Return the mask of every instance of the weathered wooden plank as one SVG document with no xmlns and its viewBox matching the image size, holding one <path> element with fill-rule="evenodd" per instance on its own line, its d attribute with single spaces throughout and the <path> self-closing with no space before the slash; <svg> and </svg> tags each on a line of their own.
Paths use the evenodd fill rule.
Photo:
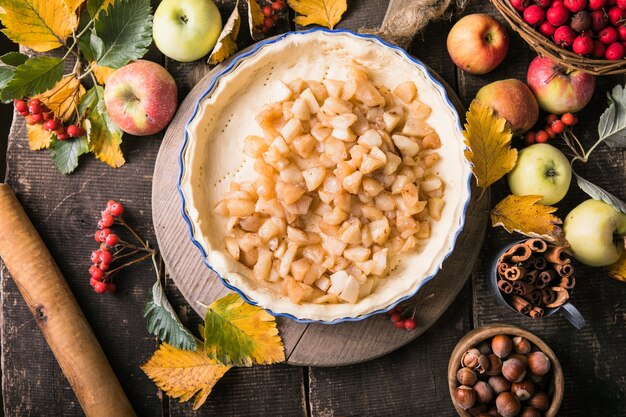
<svg viewBox="0 0 626 417">
<path fill-rule="evenodd" d="M 587 267 L 576 263 L 577 286 L 571 300 L 587 319 L 588 325 L 585 329 L 578 331 L 561 316 L 552 316 L 536 321 L 518 315 L 509 309 L 497 305 L 487 286 L 488 265 L 493 254 L 506 242 L 514 238 L 502 230 L 489 228 L 478 270 L 474 277 L 474 324 L 481 325 L 496 322 L 502 322 L 521 326 L 533 332 L 544 340 L 556 353 L 562 365 L 566 380 L 564 400 L 559 415 L 574 417 L 592 415 L 626 415 L 626 408 L 623 399 L 626 395 L 626 365 L 621 354 L 625 338 L 626 307 L 623 302 L 626 292 L 626 286 L 609 278 L 603 269 Z M 471 100 L 478 88 L 493 80 L 515 77 L 525 81 L 528 64 L 535 55 L 514 32 L 509 31 L 512 40 L 509 55 L 500 67 L 488 75 L 479 77 L 464 75 L 459 77 L 461 82 L 460 93 L 466 103 Z M 626 177 L 624 152 L 600 147 L 587 165 L 578 164 L 581 175 L 602 186 L 622 199 L 626 199 L 626 193 L 621 185 Z M 615 84 L 624 81 L 623 77 L 599 77 L 593 101 L 579 115 L 580 122 L 574 130 L 587 148 L 597 139 L 597 121 L 606 104 L 605 93 Z M 573 182 L 564 201 L 558 203 L 558 213 L 562 218 L 579 203 L 588 198 Z M 492 187 L 493 205 L 508 194 L 509 190 L 504 180 Z M 495 9 L 485 3 L 471 2 L 466 13 L 486 11 L 497 17 Z M 564 150 L 561 142 L 557 140 L 550 143 Z"/>
</svg>

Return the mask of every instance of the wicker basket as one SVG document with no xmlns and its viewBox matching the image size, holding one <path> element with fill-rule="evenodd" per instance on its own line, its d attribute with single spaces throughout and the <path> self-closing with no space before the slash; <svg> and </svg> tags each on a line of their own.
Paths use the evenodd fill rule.
<svg viewBox="0 0 626 417">
<path fill-rule="evenodd" d="M 508 0 L 491 0 L 494 5 L 511 26 L 536 52 L 542 56 L 546 56 L 566 67 L 581 70 L 594 75 L 613 75 L 626 73 L 626 59 L 618 60 L 614 61 L 593 59 L 583 57 L 571 51 L 566 50 L 555 44 L 552 40 L 547 38 L 523 21 L 522 17 L 516 9 L 515 10 Z"/>
</svg>

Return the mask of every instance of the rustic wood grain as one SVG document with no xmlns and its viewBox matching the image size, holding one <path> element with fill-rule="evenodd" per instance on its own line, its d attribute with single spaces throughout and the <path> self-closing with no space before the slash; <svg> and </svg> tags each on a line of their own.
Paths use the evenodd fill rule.
<svg viewBox="0 0 626 417">
<path fill-rule="evenodd" d="M 497 322 L 515 325 L 528 329 L 544 340 L 556 353 L 561 363 L 565 377 L 565 392 L 559 415 L 571 417 L 584 417 L 592 415 L 613 416 L 626 416 L 626 389 L 624 351 L 626 316 L 626 284 L 610 279 L 603 268 L 593 268 L 575 263 L 577 282 L 571 301 L 582 312 L 589 325 L 578 332 L 562 315 L 550 316 L 537 321 L 519 315 L 505 307 L 497 306 L 487 286 L 487 269 L 492 256 L 507 242 L 515 238 L 502 230 L 489 228 L 473 281 L 474 294 L 473 313 L 475 326 Z M 459 92 L 465 103 L 469 102 L 479 88 L 489 82 L 504 78 L 518 78 L 525 81 L 528 64 L 537 55 L 510 29 L 511 45 L 508 56 L 500 67 L 486 76 L 461 75 Z M 611 150 L 604 146 L 600 146 L 585 166 L 579 165 L 581 175 L 606 189 L 622 199 L 626 199 L 626 191 L 621 185 L 626 178 L 625 155 L 624 150 Z M 600 115 L 606 106 L 606 92 L 618 83 L 624 83 L 625 77 L 601 77 L 598 81 L 592 102 L 579 114 L 579 123 L 574 130 L 585 146 L 589 147 L 597 139 L 597 123 Z M 573 181 L 566 198 L 557 204 L 559 217 L 564 218 L 571 209 L 588 197 Z M 492 187 L 492 204 L 495 204 L 509 193 L 506 181 L 501 181 Z M 485 12 L 498 16 L 489 2 L 471 2 L 466 13 Z M 564 145 L 557 140 L 550 142 L 565 151 Z"/>
</svg>

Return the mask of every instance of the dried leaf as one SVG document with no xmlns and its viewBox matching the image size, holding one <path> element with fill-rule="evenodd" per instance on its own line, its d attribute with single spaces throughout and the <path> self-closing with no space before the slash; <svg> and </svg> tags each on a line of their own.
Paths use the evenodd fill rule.
<svg viewBox="0 0 626 417">
<path fill-rule="evenodd" d="M 469 149 L 465 151 L 465 156 L 472 164 L 472 170 L 477 181 L 477 185 L 484 189 L 491 185 L 513 169 L 517 160 L 517 150 L 511 148 L 512 133 L 510 127 L 504 118 L 497 116 L 491 108 L 473 100 L 466 115 L 467 120 L 463 134 L 465 138 L 465 144 Z"/>
<path fill-rule="evenodd" d="M 618 261 L 607 268 L 609 276 L 620 281 L 626 282 L 626 250 L 625 250 Z"/>
<path fill-rule="evenodd" d="M 193 406 L 194 410 L 198 409 L 206 400 L 212 389 L 217 382 L 231 367 L 217 363 L 215 360 L 209 358 L 200 345 L 196 351 L 192 351 L 177 349 L 163 342 L 149 361 L 140 367 L 146 374 L 159 388 L 167 393 L 170 397 L 179 398 L 181 402 L 187 401 L 197 393 Z"/>
<path fill-rule="evenodd" d="M 77 16 L 67 8 L 64 0 L 0 0 L 0 19 L 6 28 L 2 32 L 14 42 L 30 48 L 38 52 L 45 52 L 62 46 L 64 41 L 69 37 L 78 24 Z"/>
<path fill-rule="evenodd" d="M 113 68 L 97 65 L 94 60 L 91 64 L 93 67 L 92 71 L 93 73 L 96 78 L 97 82 L 103 85 L 107 83 L 108 77 L 116 70 Z"/>
<path fill-rule="evenodd" d="M 230 294 L 211 304 L 207 309 L 204 327 L 204 345 L 210 357 L 214 358 L 224 364 L 244 366 L 250 366 L 254 364 L 270 364 L 285 361 L 285 356 L 283 346 L 276 324 L 275 318 L 260 308 L 246 303 L 236 294 Z"/>
<path fill-rule="evenodd" d="M 299 14 L 294 20 L 295 23 L 304 26 L 316 24 L 332 29 L 340 21 L 343 14 L 347 9 L 347 5 L 346 0 L 287 0 L 288 4 L 295 12 Z"/>
<path fill-rule="evenodd" d="M 51 89 L 34 97 L 41 100 L 48 108 L 54 112 L 55 116 L 65 121 L 70 120 L 76 111 L 79 102 L 81 98 L 85 93 L 85 89 L 75 76 L 65 76 Z"/>
<path fill-rule="evenodd" d="M 248 7 L 248 19 L 250 32 L 252 39 L 257 40 L 262 38 L 263 34 L 262 29 L 265 17 L 259 4 L 257 0 L 246 0 Z"/>
<path fill-rule="evenodd" d="M 215 46 L 209 57 L 208 62 L 209 64 L 214 65 L 218 64 L 223 61 L 237 51 L 237 45 L 236 40 L 239 32 L 241 20 L 238 8 L 238 2 L 237 2 L 234 9 L 225 25 L 224 26 Z"/>
<path fill-rule="evenodd" d="M 69 12 L 74 12 L 81 4 L 85 2 L 85 0 L 63 0 L 66 7 Z"/>
<path fill-rule="evenodd" d="M 27 131 L 29 143 L 30 150 L 38 150 L 45 149 L 49 148 L 52 139 L 53 133 L 45 130 L 42 124 L 38 124 L 34 125 L 27 125 Z"/>
<path fill-rule="evenodd" d="M 539 204 L 536 203 L 542 199 L 542 196 L 523 196 L 509 195 L 497 204 L 491 212 L 492 227 L 501 226 L 510 233 L 517 232 L 530 237 L 539 237 L 564 246 L 565 240 L 563 231 L 559 225 L 563 222 L 553 214 L 558 208 Z"/>
</svg>

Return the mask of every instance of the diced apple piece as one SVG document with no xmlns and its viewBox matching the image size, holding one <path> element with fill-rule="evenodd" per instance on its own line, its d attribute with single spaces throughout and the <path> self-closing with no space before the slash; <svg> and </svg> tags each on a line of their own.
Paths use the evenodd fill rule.
<svg viewBox="0 0 626 417">
<path fill-rule="evenodd" d="M 348 274 L 343 270 L 339 270 L 331 275 L 330 276 L 331 285 L 327 292 L 339 295 L 345 288 L 349 278 L 350 278 Z"/>
<path fill-rule="evenodd" d="M 347 113 L 353 113 L 349 105 L 346 101 L 333 97 L 328 97 L 324 102 L 322 109 L 330 114 L 335 114 L 335 115 Z"/>
<path fill-rule="evenodd" d="M 287 237 L 290 242 L 295 242 L 299 244 L 300 245 L 306 242 L 307 242 L 307 237 L 306 233 L 301 230 L 298 229 L 290 226 L 287 226 Z"/>
<path fill-rule="evenodd" d="M 309 83 L 309 87 L 313 93 L 318 103 L 319 102 L 324 102 L 324 101 L 328 96 L 328 92 L 326 88 L 323 84 L 319 82 L 314 80 L 310 80 Z"/>
<path fill-rule="evenodd" d="M 296 118 L 291 118 L 280 130 L 281 134 L 287 143 L 291 143 L 292 140 L 303 133 L 303 127 L 301 121 Z"/>
<path fill-rule="evenodd" d="M 355 247 L 348 248 L 344 251 L 343 256 L 350 261 L 355 262 L 359 262 L 366 261 L 370 257 L 371 251 L 370 249 L 359 246 Z"/>
<path fill-rule="evenodd" d="M 249 200 L 237 199 L 229 199 L 226 204 L 228 209 L 229 215 L 239 217 L 245 217 L 251 215 L 254 211 L 255 207 L 255 203 Z"/>
<path fill-rule="evenodd" d="M 399 124 L 402 121 L 404 112 L 402 107 L 397 107 L 383 113 L 383 121 L 385 126 L 385 130 L 390 134 Z"/>
<path fill-rule="evenodd" d="M 376 207 L 367 205 L 363 205 L 361 208 L 363 216 L 370 220 L 376 220 L 380 219 L 384 217 L 384 214 L 382 210 Z"/>
<path fill-rule="evenodd" d="M 419 232 L 414 236 L 418 239 L 426 239 L 430 237 L 431 230 L 429 221 L 421 221 L 420 223 L 420 227 Z"/>
<path fill-rule="evenodd" d="M 307 83 L 303 80 L 301 78 L 297 78 L 292 81 L 287 83 L 287 84 L 290 89 L 294 94 L 298 94 L 302 92 L 306 87 L 307 89 Z"/>
<path fill-rule="evenodd" d="M 414 100 L 417 95 L 417 89 L 413 81 L 405 81 L 397 86 L 394 91 L 394 94 L 407 104 Z"/>
<path fill-rule="evenodd" d="M 354 142 L 357 138 L 350 128 L 340 129 L 342 128 L 336 128 L 334 129 L 333 129 L 331 134 L 333 137 L 338 139 L 344 142 Z"/>
<path fill-rule="evenodd" d="M 375 86 L 368 81 L 364 80 L 357 80 L 357 88 L 355 94 L 355 99 L 360 102 L 361 102 L 370 107 L 380 106 L 384 106 L 386 103 L 385 99 L 376 88 Z"/>
<path fill-rule="evenodd" d="M 414 183 L 408 182 L 402 189 L 401 194 L 406 206 L 411 207 L 415 205 L 419 200 L 419 192 L 417 188 Z"/>
<path fill-rule="evenodd" d="M 300 258 L 300 259 L 293 261 L 291 265 L 291 273 L 295 280 L 301 282 L 303 281 L 305 276 L 309 270 L 311 266 L 310 262 L 305 258 Z"/>
<path fill-rule="evenodd" d="M 322 183 L 326 174 L 325 168 L 317 167 L 313 167 L 303 171 L 302 174 L 308 191 L 312 191 L 318 188 Z"/>
<path fill-rule="evenodd" d="M 244 141 L 244 153 L 250 157 L 257 158 L 261 156 L 265 152 L 269 149 L 269 145 L 264 138 L 257 136 L 251 135 L 246 137 Z"/>
<path fill-rule="evenodd" d="M 408 177 L 404 175 L 398 175 L 395 180 L 391 186 L 391 193 L 394 194 L 400 194 L 404 188 L 410 181 Z"/>
<path fill-rule="evenodd" d="M 292 96 L 292 91 L 284 82 L 279 80 L 273 81 L 270 96 L 270 100 L 273 102 L 283 102 L 290 99 Z"/>
<path fill-rule="evenodd" d="M 323 262 L 324 250 L 320 245 L 310 245 L 306 246 L 302 249 L 302 255 L 311 261 L 311 263 L 319 265 Z"/>
<path fill-rule="evenodd" d="M 346 129 L 353 125 L 357 120 L 357 116 L 352 113 L 345 113 L 332 117 L 330 120 L 330 126 L 336 129 Z"/>
<path fill-rule="evenodd" d="M 388 265 L 388 255 L 389 249 L 385 248 L 378 251 L 373 254 L 372 259 L 374 262 L 374 266 L 372 269 L 371 273 L 375 275 L 383 275 Z"/>
<path fill-rule="evenodd" d="M 434 132 L 434 130 L 425 122 L 412 117 L 407 119 L 402 130 L 403 135 L 417 137 L 422 138 Z"/>
<path fill-rule="evenodd" d="M 441 140 L 439 136 L 436 132 L 432 132 L 423 138 L 422 145 L 424 149 L 437 149 L 441 147 Z"/>
<path fill-rule="evenodd" d="M 241 219 L 240 224 L 241 229 L 247 232 L 257 232 L 262 224 L 264 222 L 256 212 L 251 215 L 247 217 Z"/>
<path fill-rule="evenodd" d="M 294 259 L 296 254 L 299 247 L 297 243 L 289 242 L 287 246 L 287 249 L 282 257 L 281 262 L 279 268 L 279 272 L 282 276 L 286 276 L 289 272 L 291 268 L 291 265 Z"/>
<path fill-rule="evenodd" d="M 331 135 L 332 130 L 330 127 L 326 127 L 321 124 L 316 124 L 311 130 L 311 134 L 317 141 L 322 142 L 329 136 Z"/>
<path fill-rule="evenodd" d="M 364 134 L 360 136 L 357 142 L 364 147 L 368 149 L 371 149 L 375 147 L 380 147 L 382 144 L 382 139 L 379 133 L 374 129 L 368 129 Z"/>
<path fill-rule="evenodd" d="M 303 98 L 299 98 L 294 101 L 291 111 L 294 117 L 302 121 L 308 121 L 311 117 L 310 109 L 307 102 Z"/>
<path fill-rule="evenodd" d="M 362 298 L 368 296 L 372 291 L 374 287 L 376 281 L 374 277 L 367 279 L 365 282 L 360 284 L 358 298 Z"/>
<path fill-rule="evenodd" d="M 429 197 L 427 206 L 430 217 L 434 219 L 435 220 L 439 220 L 441 219 L 441 215 L 444 205 L 444 200 L 440 198 L 430 198 Z"/>
<path fill-rule="evenodd" d="M 325 269 L 319 264 L 312 264 L 310 268 L 307 272 L 303 278 L 303 283 L 309 285 L 313 285 L 314 282 L 319 279 L 321 275 L 325 272 Z"/>
<path fill-rule="evenodd" d="M 357 280 L 353 277 L 349 276 L 347 280 L 343 290 L 339 296 L 343 300 L 349 303 L 353 304 L 357 302 L 359 291 L 359 284 Z"/>
<path fill-rule="evenodd" d="M 323 221 L 328 224 L 331 225 L 338 225 L 340 224 L 347 219 L 349 214 L 346 212 L 336 207 L 335 207 L 331 213 L 328 213 L 323 216 Z"/>
<path fill-rule="evenodd" d="M 375 220 L 369 223 L 368 226 L 372 239 L 375 243 L 380 245 L 384 244 L 387 240 L 389 236 L 391 231 L 388 219 L 384 217 L 378 220 Z"/>
<path fill-rule="evenodd" d="M 357 244 L 361 242 L 361 233 L 360 222 L 357 221 L 351 224 L 343 223 L 348 225 L 341 234 L 340 239 L 344 242 L 350 244 Z"/>
<path fill-rule="evenodd" d="M 286 228 L 286 224 L 284 220 L 276 217 L 273 217 L 266 220 L 261 226 L 257 232 L 259 236 L 263 241 L 267 242 L 274 237 L 285 233 Z"/>
<path fill-rule="evenodd" d="M 418 100 L 414 100 L 410 105 L 410 110 L 412 117 L 418 120 L 426 120 L 430 115 L 432 111 L 430 107 L 423 103 Z"/>
<path fill-rule="evenodd" d="M 258 253 L 257 261 L 253 269 L 253 274 L 254 278 L 260 281 L 264 281 L 269 279 L 270 272 L 272 264 L 272 253 L 266 248 L 259 248 Z"/>
<path fill-rule="evenodd" d="M 240 254 L 240 249 L 236 239 L 235 239 L 231 237 L 225 237 L 225 240 L 224 238 L 226 248 L 229 253 L 235 260 L 239 260 Z"/>
<path fill-rule="evenodd" d="M 304 159 L 309 157 L 315 148 L 317 142 L 314 137 L 309 134 L 305 134 L 297 137 L 293 140 L 292 145 L 293 148 L 298 155 L 299 156 Z"/>
<path fill-rule="evenodd" d="M 287 166 L 282 170 L 281 170 L 279 175 L 281 180 L 286 183 L 291 184 L 298 184 L 303 182 L 304 180 L 302 172 L 295 163 L 291 163 Z"/>
<path fill-rule="evenodd" d="M 342 182 L 343 188 L 347 191 L 352 194 L 357 194 L 360 188 L 362 181 L 363 177 L 363 173 L 359 171 L 355 171 L 355 172 L 345 177 Z"/>
<path fill-rule="evenodd" d="M 438 176 L 432 175 L 427 175 L 424 180 L 420 185 L 422 190 L 427 193 L 438 189 L 442 187 L 442 183 Z"/>
<path fill-rule="evenodd" d="M 433 166 L 440 160 L 440 155 L 435 152 L 424 156 L 424 158 L 423 158 L 426 168 L 429 168 Z"/>
<path fill-rule="evenodd" d="M 327 276 L 323 275 L 321 277 L 314 282 L 314 285 L 322 291 L 327 292 L 331 286 L 331 281 Z"/>
<path fill-rule="evenodd" d="M 419 150 L 420 150 L 419 145 L 416 141 L 408 137 L 401 135 L 393 135 L 392 138 L 393 141 L 396 146 L 401 152 L 403 156 L 413 157 L 418 154 Z"/>
<path fill-rule="evenodd" d="M 280 181 L 278 181 L 276 185 L 276 190 L 277 196 L 280 200 L 286 204 L 291 204 L 296 202 L 299 198 L 303 196 L 306 191 L 304 187 L 297 185 L 290 184 Z"/>
<path fill-rule="evenodd" d="M 344 84 L 344 82 L 342 81 L 330 79 L 324 79 L 323 84 L 326 88 L 329 96 L 337 98 L 339 98 L 341 94 L 342 88 Z"/>
<path fill-rule="evenodd" d="M 340 256 L 348 245 L 337 238 L 332 236 L 325 236 L 325 238 L 323 234 L 322 239 L 323 240 L 322 247 L 331 255 L 336 256 Z"/>
<path fill-rule="evenodd" d="M 383 167 L 386 163 L 386 155 L 378 148 L 376 147 L 371 150 L 369 154 L 364 155 L 361 165 L 359 169 L 363 174 L 367 174 L 371 173 L 376 170 Z"/>
<path fill-rule="evenodd" d="M 386 191 L 379 193 L 375 198 L 375 206 L 379 209 L 383 211 L 390 211 L 395 209 L 395 200 L 391 194 Z"/>
</svg>

